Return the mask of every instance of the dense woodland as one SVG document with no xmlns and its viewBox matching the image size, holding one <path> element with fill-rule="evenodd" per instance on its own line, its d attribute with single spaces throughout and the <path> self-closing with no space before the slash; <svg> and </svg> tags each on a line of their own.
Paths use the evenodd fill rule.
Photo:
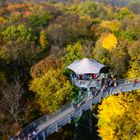
<svg viewBox="0 0 140 140">
<path fill-rule="evenodd" d="M 45 114 L 52 112 L 56 110 L 68 101 L 72 100 L 76 95 L 77 90 L 71 83 L 69 79 L 69 71 L 64 68 L 76 59 L 80 59 L 86 57 L 96 60 L 112 68 L 113 73 L 119 78 L 134 78 L 140 76 L 140 3 L 136 2 L 129 3 L 127 7 L 122 6 L 122 7 L 106 3 L 105 1 L 99 3 L 91 1 L 80 2 L 76 0 L 70 3 L 41 2 L 39 3 L 25 1 L 24 3 L 16 3 L 4 4 L 1 0 L 0 17 L 0 98 L 0 138 L 6 140 L 12 135 L 15 135 L 17 131 L 21 129 L 31 122 Z M 97 113 L 99 120 L 96 126 L 98 134 L 104 140 L 119 140 L 121 139 L 140 140 L 140 95 L 138 90 L 134 92 L 120 94 L 117 96 L 111 96 L 103 100 L 103 102 L 97 106 L 93 106 L 93 111 Z M 53 139 L 72 139 L 72 133 L 70 127 L 61 131 L 63 138 L 58 137 Z M 85 136 L 78 139 L 81 140 L 86 140 Z"/>
</svg>

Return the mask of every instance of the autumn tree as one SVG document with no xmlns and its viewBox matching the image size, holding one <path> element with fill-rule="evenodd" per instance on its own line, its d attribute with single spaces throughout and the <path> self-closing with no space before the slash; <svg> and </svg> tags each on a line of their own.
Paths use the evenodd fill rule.
<svg viewBox="0 0 140 140">
<path fill-rule="evenodd" d="M 1 89 L 0 96 L 1 98 L 0 103 L 1 107 L 0 112 L 0 131 L 4 132 L 4 134 L 9 133 L 10 128 L 15 128 L 13 124 L 16 122 L 13 116 L 4 109 L 10 108 L 5 101 L 11 98 L 15 101 L 18 96 L 19 90 L 19 85 L 23 91 L 25 96 L 20 101 L 25 103 L 27 106 L 22 105 L 28 108 L 25 114 L 24 123 L 28 123 L 39 117 L 44 113 L 53 112 L 73 97 L 73 88 L 68 79 L 69 70 L 65 68 L 67 66 L 75 60 L 85 58 L 83 57 L 93 58 L 102 63 L 108 66 L 111 66 L 114 72 L 121 77 L 130 78 L 138 77 L 140 72 L 139 68 L 140 66 L 140 52 L 139 48 L 140 44 L 139 42 L 140 34 L 140 16 L 138 13 L 139 10 L 137 5 L 135 10 L 134 6 L 124 7 L 119 7 L 108 4 L 99 0 L 100 4 L 90 0 L 86 1 L 77 0 L 74 2 L 69 4 L 63 3 L 51 3 L 45 2 L 37 3 L 33 2 L 17 3 L 10 4 L 6 6 L 4 4 L 0 11 L 0 85 Z M 122 3 L 127 3 L 128 0 L 109 0 L 118 5 L 118 1 Z M 19 83 L 14 81 L 18 77 L 19 79 Z M 6 2 L 1 0 L 0 5 Z M 17 105 L 18 109 L 22 107 Z M 4 102 L 4 97 L 7 98 Z"/>
<path fill-rule="evenodd" d="M 101 45 L 102 47 L 109 51 L 113 50 L 112 49 L 117 47 L 118 41 L 115 35 L 111 33 L 103 33 L 97 42 L 97 44 Z"/>
<path fill-rule="evenodd" d="M 109 58 L 110 60 L 109 53 L 105 48 L 104 48 L 100 45 L 96 44 L 95 48 L 93 48 L 93 52 L 92 55 L 93 53 L 93 58 L 100 62 L 104 64 L 109 64 Z"/>
<path fill-rule="evenodd" d="M 113 140 L 124 139 L 133 139 L 135 140 L 140 139 L 140 118 L 139 120 L 140 108 L 139 95 L 135 95 L 134 93 L 120 93 L 119 95 L 115 96 L 112 95 L 107 98 L 104 99 L 102 103 L 99 107 L 99 112 L 98 131 L 103 140 L 110 140 L 115 139 Z"/>
<path fill-rule="evenodd" d="M 0 63 L 1 63 L 0 67 L 2 71 L 4 71 L 5 74 L 8 79 L 13 79 L 13 78 L 18 76 L 20 78 L 27 84 L 26 82 L 28 81 L 29 77 L 29 70 L 32 65 L 42 57 L 41 55 L 43 50 L 38 47 L 33 43 L 22 42 L 18 42 L 10 43 L 12 42 L 7 42 L 7 44 L 0 47 Z"/>
<path fill-rule="evenodd" d="M 37 28 L 44 27 L 48 25 L 50 20 L 52 19 L 52 15 L 48 12 L 45 10 L 33 10 L 35 11 L 31 11 L 33 12 L 25 17 L 28 19 L 29 25 L 33 27 L 33 28 Z"/>
<path fill-rule="evenodd" d="M 129 2 L 128 8 L 133 12 L 136 14 L 140 14 L 140 2 L 135 1 L 130 3 Z"/>
<path fill-rule="evenodd" d="M 100 6 L 96 3 L 92 1 L 87 1 L 83 2 L 79 2 L 78 4 L 72 6 L 70 10 L 71 10 L 76 13 L 80 15 L 81 16 L 87 15 L 93 18 L 96 17 L 102 17 L 103 19 L 103 17 L 106 13 L 106 12 L 102 6 L 100 4 Z"/>
<path fill-rule="evenodd" d="M 85 54 L 84 50 L 84 46 L 83 46 L 78 42 L 73 45 L 68 45 L 66 49 L 66 53 L 64 57 L 63 58 L 64 65 L 67 66 L 75 60 L 80 59 L 84 57 L 84 52 Z"/>
<path fill-rule="evenodd" d="M 128 52 L 131 58 L 131 60 L 135 61 L 136 60 L 140 60 L 140 55 L 139 57 L 140 50 L 140 46 L 139 48 L 140 44 L 140 40 L 136 40 L 138 41 L 133 41 L 128 47 Z"/>
<path fill-rule="evenodd" d="M 129 62 L 131 59 L 129 55 L 128 50 L 129 43 L 127 41 L 123 40 L 119 40 L 118 43 L 117 47 L 111 50 L 110 55 L 110 60 L 109 64 L 112 68 L 115 73 L 119 76 L 122 77 L 123 74 L 127 72 L 125 71 L 127 71 L 129 66 Z"/>
<path fill-rule="evenodd" d="M 128 53 L 125 52 L 123 48 L 117 48 L 119 49 L 115 49 L 111 52 L 110 63 L 109 64 L 112 68 L 113 72 L 117 74 L 118 76 L 122 77 L 123 74 L 127 71 L 128 67 L 128 62 L 129 58 Z"/>
<path fill-rule="evenodd" d="M 40 110 L 44 113 L 52 112 L 56 110 L 67 101 L 70 100 L 73 95 L 73 87 L 70 82 L 66 76 L 64 76 L 63 71 L 61 67 L 62 65 L 62 61 L 58 58 L 56 56 L 52 55 L 41 60 L 36 64 L 33 65 L 30 72 L 32 79 L 29 86 L 30 90 L 32 90 L 35 94 L 35 99 L 36 97 L 35 103 L 40 106 L 41 109 Z"/>
<path fill-rule="evenodd" d="M 126 74 L 125 75 L 126 78 L 135 78 L 140 77 L 140 61 L 131 61 L 130 64 L 130 66 Z"/>
<path fill-rule="evenodd" d="M 127 7 L 122 7 L 124 8 L 120 8 L 117 13 L 117 15 L 116 15 L 118 19 L 122 19 L 126 17 L 133 17 L 134 16 L 133 12 L 128 9 Z"/>
<path fill-rule="evenodd" d="M 110 55 L 113 49 L 117 48 L 118 41 L 114 34 L 110 33 L 103 33 L 99 39 L 98 39 L 96 43 L 95 48 L 93 48 L 93 58 L 94 58 L 102 63 L 107 64 L 109 64 L 110 60 Z"/>
<path fill-rule="evenodd" d="M 4 22 L 5 24 L 6 19 L 4 17 L 0 17 L 0 24 L 1 26 Z"/>
<path fill-rule="evenodd" d="M 113 33 L 117 33 L 119 31 L 121 24 L 122 23 L 116 20 L 111 20 L 113 21 L 102 21 L 100 25 L 102 28 L 112 32 Z"/>
<path fill-rule="evenodd" d="M 27 26 L 23 24 L 18 24 L 20 25 L 14 25 L 8 26 L 2 33 L 3 37 L 5 41 L 6 42 L 13 41 L 17 41 L 21 42 L 22 41 L 26 41 L 28 42 L 36 39 L 36 36 L 33 35 L 33 31 L 31 27 L 27 27 Z"/>
<path fill-rule="evenodd" d="M 40 106 L 40 110 L 44 113 L 52 112 L 56 110 L 67 101 L 70 99 L 73 93 L 72 90 L 72 85 L 71 85 L 69 80 L 65 77 L 60 69 L 50 69 L 42 76 L 38 78 L 33 79 L 30 84 L 30 91 L 31 89 L 34 93 L 35 92 L 36 99 L 36 103 Z"/>
<path fill-rule="evenodd" d="M 108 50 L 110 50 L 117 47 L 118 42 L 117 39 L 114 34 L 104 34 L 103 36 L 102 34 L 101 41 L 102 47 Z"/>
<path fill-rule="evenodd" d="M 41 48 L 43 48 L 47 47 L 48 44 L 46 32 L 42 30 L 40 33 L 39 41 Z"/>
<path fill-rule="evenodd" d="M 47 31 L 48 39 L 56 45 L 63 46 L 76 41 L 81 38 L 83 38 L 87 35 L 88 31 L 88 27 L 89 28 L 91 24 L 91 20 L 89 20 L 86 18 L 81 18 L 80 20 L 79 16 L 78 16 L 74 14 L 64 14 L 56 18 L 56 20 L 49 25 Z"/>
<path fill-rule="evenodd" d="M 18 129 L 21 127 L 21 123 L 22 123 L 23 116 L 21 116 L 21 114 L 23 115 L 24 113 L 24 107 L 23 109 L 24 102 L 22 98 L 24 93 L 23 84 L 18 80 L 20 79 L 15 79 L 15 80 L 9 83 L 6 82 L 5 84 L 1 86 L 0 91 L 0 98 L 1 96 L 0 103 L 0 114 L 1 112 L 0 119 L 0 125 L 2 124 L 6 124 L 0 127 L 0 132 L 2 132 L 3 136 L 6 136 L 10 134 L 10 132 L 13 136 L 15 134 L 16 126 L 14 129 L 12 128 L 14 124 L 16 124 Z"/>
<path fill-rule="evenodd" d="M 140 76 L 140 55 L 139 57 L 140 50 L 139 46 L 140 44 L 140 40 L 136 40 L 138 41 L 134 41 L 130 44 L 132 45 L 129 45 L 128 49 L 128 53 L 129 53 L 131 60 L 130 58 L 129 64 L 129 68 L 125 75 L 126 78 L 135 78 Z"/>
<path fill-rule="evenodd" d="M 4 109 L 5 107 L 5 111 L 7 111 L 13 118 L 17 123 L 18 121 L 18 117 L 20 116 L 18 116 L 21 110 L 20 110 L 22 106 L 21 102 L 20 102 L 24 92 L 22 85 L 23 86 L 18 80 L 15 80 L 13 83 L 9 84 L 6 83 L 6 84 L 1 87 L 1 95 L 2 93 L 1 105 L 3 108 Z"/>
<path fill-rule="evenodd" d="M 132 42 L 134 40 L 138 40 L 140 36 L 140 27 L 139 29 L 140 23 L 140 17 L 139 16 L 135 16 L 132 18 L 126 18 L 122 20 L 122 27 L 120 37 L 125 39 L 130 42 Z"/>
<path fill-rule="evenodd" d="M 53 55 L 49 55 L 51 56 L 46 57 L 38 62 L 39 63 L 36 63 L 31 67 L 30 72 L 31 77 L 34 79 L 41 77 L 49 70 L 51 69 L 49 68 L 51 68 L 55 69 L 56 67 L 56 69 L 61 67 L 61 63 L 62 64 L 60 59 Z"/>
</svg>

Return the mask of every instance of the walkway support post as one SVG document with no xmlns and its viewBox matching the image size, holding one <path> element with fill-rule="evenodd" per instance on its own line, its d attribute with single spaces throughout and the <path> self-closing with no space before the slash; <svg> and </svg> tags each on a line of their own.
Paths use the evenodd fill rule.
<svg viewBox="0 0 140 140">
<path fill-rule="evenodd" d="M 91 92 L 90 93 L 90 88 L 89 87 L 87 88 L 88 96 L 90 96 Z"/>
<path fill-rule="evenodd" d="M 70 113 L 68 117 L 69 117 L 68 123 L 72 122 L 71 121 L 71 116 Z"/>
<path fill-rule="evenodd" d="M 42 132 L 43 140 L 46 140 L 45 133 L 45 131 Z"/>
<path fill-rule="evenodd" d="M 101 102 L 101 98 L 102 98 L 103 91 L 102 91 L 99 97 L 99 104 Z"/>
<path fill-rule="evenodd" d="M 56 129 L 56 132 L 58 132 L 58 123 L 56 121 L 55 125 Z"/>
</svg>

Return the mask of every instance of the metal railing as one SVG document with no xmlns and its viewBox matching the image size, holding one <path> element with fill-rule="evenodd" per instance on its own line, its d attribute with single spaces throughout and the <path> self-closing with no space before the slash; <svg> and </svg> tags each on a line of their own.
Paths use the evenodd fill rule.
<svg viewBox="0 0 140 140">
<path fill-rule="evenodd" d="M 40 125 L 50 120 L 50 119 L 54 119 L 53 118 L 67 110 L 67 109 L 72 107 L 74 105 L 85 99 L 88 95 L 88 93 L 86 92 L 80 96 L 75 97 L 72 101 L 70 101 L 65 104 L 58 110 L 52 113 L 46 115 L 36 120 L 28 125 L 23 129 L 23 133 L 26 135 L 30 134 L 34 130 Z"/>
<path fill-rule="evenodd" d="M 87 92 L 82 95 L 83 96 L 78 96 L 76 100 L 75 98 L 72 102 L 69 102 L 65 104 L 58 110 L 50 114 L 45 115 L 42 117 L 36 120 L 28 125 L 23 129 L 23 133 L 27 136 L 28 134 L 33 132 L 34 129 L 38 127 L 38 126 L 43 124 L 54 118 L 68 109 L 72 107 L 73 107 L 74 102 L 76 104 L 86 99 L 88 94 L 87 93 Z M 93 98 L 92 103 L 94 104 L 101 101 L 101 99 L 106 97 L 111 94 L 115 94 L 119 92 L 122 92 L 134 90 L 140 88 L 140 78 L 136 78 L 132 79 L 128 79 L 126 80 L 124 79 L 118 80 L 116 81 L 120 84 L 116 87 L 110 88 L 109 90 L 102 92 L 100 92 L 97 96 Z M 137 79 L 138 83 L 137 85 L 133 86 L 134 80 Z"/>
</svg>

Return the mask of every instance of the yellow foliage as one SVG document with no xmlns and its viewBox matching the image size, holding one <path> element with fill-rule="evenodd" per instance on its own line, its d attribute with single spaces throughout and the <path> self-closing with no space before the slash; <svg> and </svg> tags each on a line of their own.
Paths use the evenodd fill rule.
<svg viewBox="0 0 140 140">
<path fill-rule="evenodd" d="M 99 39 L 96 43 L 95 49 L 94 47 L 93 49 L 93 53 L 92 51 L 93 57 L 93 58 L 104 64 L 108 64 L 110 61 L 110 55 L 107 49 L 103 48 L 101 43 L 101 39 Z"/>
<path fill-rule="evenodd" d="M 121 19 L 125 17 L 130 17 L 130 18 L 134 16 L 134 15 L 135 14 L 126 7 L 122 7 L 124 8 L 120 8 L 117 14 L 117 16 L 120 20 Z"/>
<path fill-rule="evenodd" d="M 84 22 L 87 21 L 88 23 L 92 23 L 94 20 L 88 15 L 83 15 L 85 16 L 80 16 L 80 19 L 84 21 Z"/>
<path fill-rule="evenodd" d="M 46 33 L 43 31 L 41 31 L 40 34 L 39 43 L 40 41 L 40 45 L 43 49 L 44 48 L 47 46 L 48 42 L 46 38 Z"/>
<path fill-rule="evenodd" d="M 103 34 L 100 39 L 101 39 L 101 41 L 102 47 L 108 50 L 110 50 L 117 47 L 118 42 L 116 36 L 114 34 L 110 33 L 106 34 Z"/>
<path fill-rule="evenodd" d="M 6 20 L 2 17 L 0 17 L 0 24 L 3 24 Z"/>
<path fill-rule="evenodd" d="M 104 140 L 117 140 L 121 139 L 123 140 L 127 140 L 132 139 L 130 140 L 136 139 L 134 140 L 139 140 L 140 136 L 140 104 L 139 99 L 140 97 L 131 93 L 127 93 L 123 94 L 121 93 L 117 96 L 109 96 L 109 97 L 104 99 L 102 103 L 99 107 L 99 113 L 98 130 L 99 134 L 103 139 Z"/>
<path fill-rule="evenodd" d="M 30 90 L 31 90 L 36 93 L 36 101 L 37 103 L 40 107 L 41 111 L 45 113 L 48 112 L 52 112 L 58 109 L 60 106 L 61 105 L 66 102 L 71 95 L 72 93 L 72 87 L 69 80 L 63 75 L 60 69 L 50 69 L 41 77 L 36 78 L 31 81 L 30 86 Z"/>
<path fill-rule="evenodd" d="M 119 30 L 119 29 L 121 25 L 121 23 L 117 20 L 113 20 L 111 21 L 102 21 L 102 23 L 100 25 L 101 27 L 107 29 L 112 32 L 120 31 Z"/>
<path fill-rule="evenodd" d="M 131 63 L 131 67 L 130 67 L 125 75 L 125 77 L 130 79 L 133 78 L 140 77 L 140 65 L 138 61 L 135 61 Z"/>
</svg>

